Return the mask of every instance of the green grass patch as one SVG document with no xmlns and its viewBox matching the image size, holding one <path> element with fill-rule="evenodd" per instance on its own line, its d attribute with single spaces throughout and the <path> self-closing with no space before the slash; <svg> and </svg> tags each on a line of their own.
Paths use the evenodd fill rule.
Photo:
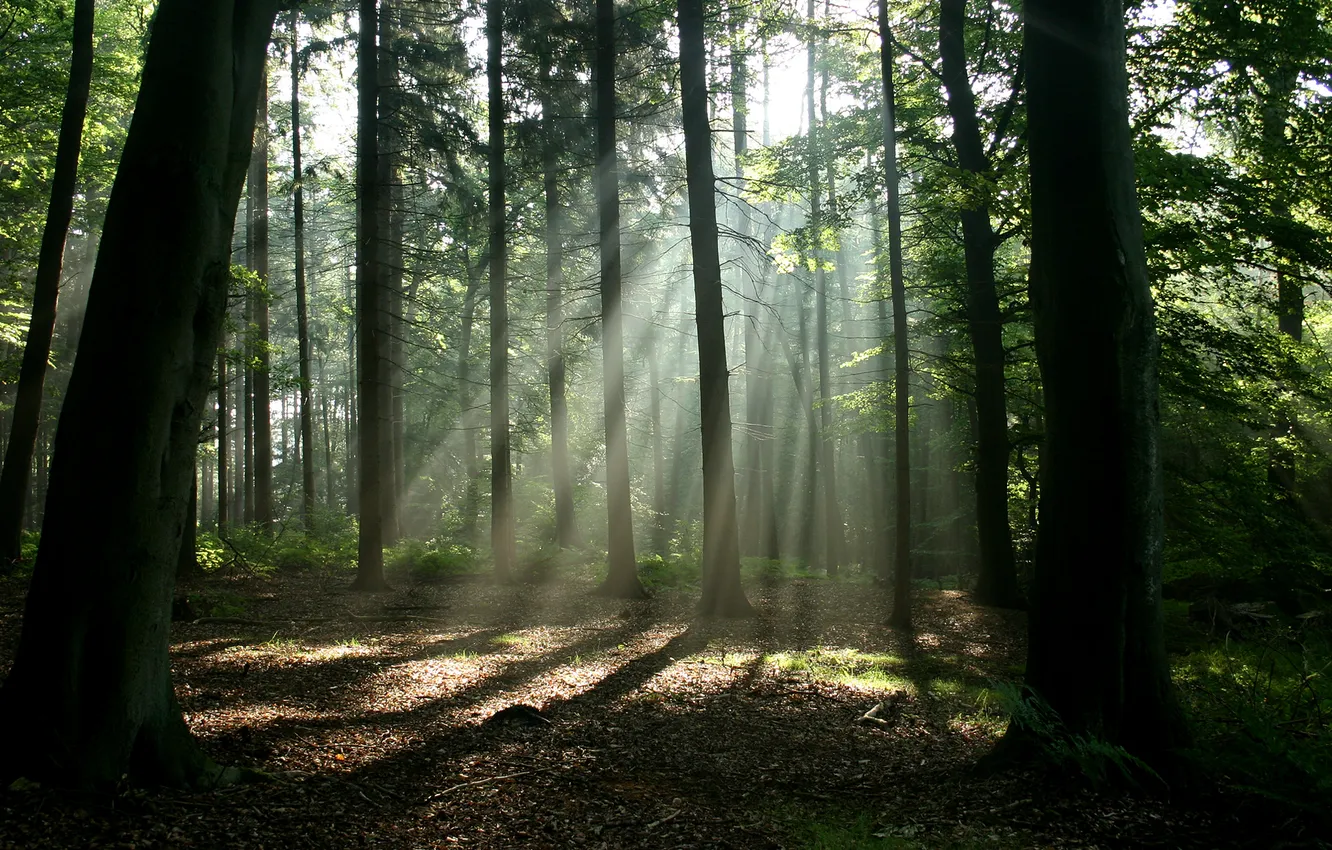
<svg viewBox="0 0 1332 850">
<path fill-rule="evenodd" d="M 781 652 L 765 656 L 764 661 L 785 673 L 802 675 L 819 682 L 882 690 L 895 690 L 916 691 L 913 683 L 903 675 L 903 661 L 896 656 L 888 654 L 865 653 L 855 649 L 821 648 L 792 652 Z"/>
</svg>

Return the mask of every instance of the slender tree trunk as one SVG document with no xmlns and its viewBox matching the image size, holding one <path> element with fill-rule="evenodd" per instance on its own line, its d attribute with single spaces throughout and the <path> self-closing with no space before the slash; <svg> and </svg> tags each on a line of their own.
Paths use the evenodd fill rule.
<svg viewBox="0 0 1332 850">
<path fill-rule="evenodd" d="M 113 189 L 85 320 L 59 423 L 46 518 L 15 661 L 0 698 L 5 724 L 25 731 L 8 742 L 2 779 L 23 776 L 43 783 L 110 790 L 128 779 L 131 784 L 212 787 L 237 777 L 209 762 L 190 735 L 173 694 L 168 649 L 171 599 L 188 504 L 201 417 L 220 337 L 229 273 L 230 231 L 249 157 L 265 49 L 276 4 L 230 0 L 163 0 L 157 10 L 137 102 Z M 136 364 L 136 380 L 124 381 L 124 363 Z"/>
<path fill-rule="evenodd" d="M 270 249 L 268 163 L 268 119 L 267 70 L 265 66 L 256 131 L 253 186 L 254 194 L 254 268 L 263 290 L 255 295 L 253 304 L 256 342 L 254 357 L 253 390 L 254 520 L 265 534 L 271 532 L 274 518 L 273 506 L 271 409 L 269 336 L 269 257 Z"/>
<path fill-rule="evenodd" d="M 457 376 L 460 407 L 459 424 L 463 434 L 464 450 L 464 465 L 466 480 L 462 511 L 462 532 L 465 540 L 474 541 L 476 537 L 479 506 L 479 487 L 480 471 L 477 457 L 476 434 L 476 419 L 471 408 L 473 403 L 471 372 L 471 344 L 473 336 L 475 311 L 480 284 L 479 270 L 472 265 L 468 253 L 464 252 L 463 258 L 467 268 L 468 282 L 462 309 Z"/>
<path fill-rule="evenodd" d="M 176 579 L 195 576 L 201 573 L 197 556 L 197 534 L 199 491 L 198 473 L 196 468 L 191 484 L 179 550 L 176 571 Z"/>
<path fill-rule="evenodd" d="M 71 72 L 61 118 L 50 198 L 44 227 L 34 287 L 34 298 L 19 376 L 9 437 L 5 450 L 3 472 L 0 476 L 0 569 L 18 559 L 23 518 L 36 435 L 41 412 L 45 374 L 54 329 L 64 251 L 71 219 L 82 136 L 92 78 L 94 0 L 76 0 L 74 7 Z"/>
<path fill-rule="evenodd" d="M 505 103 L 503 85 L 504 0 L 487 0 L 487 15 L 489 114 L 489 203 L 490 301 L 491 452 L 492 544 L 497 581 L 506 582 L 513 578 L 516 564 L 509 415 L 508 362 L 509 336 L 507 300 L 507 230 L 505 156 Z"/>
<path fill-rule="evenodd" d="M 894 601 L 891 622 L 894 627 L 906 630 L 911 629 L 911 523 L 909 402 L 909 351 L 901 241 L 902 235 L 898 169 L 897 164 L 892 39 L 888 21 L 887 0 L 879 0 L 878 13 L 881 40 L 880 55 L 883 92 L 882 105 L 885 180 L 887 189 L 887 212 L 889 227 L 889 257 L 895 365 L 894 397 L 895 409 L 896 543 L 894 561 Z"/>
<path fill-rule="evenodd" d="M 358 55 L 357 186 L 358 221 L 357 310 L 359 323 L 358 394 L 359 526 L 358 571 L 351 589 L 361 591 L 380 591 L 388 588 L 383 572 L 383 545 L 381 437 L 383 395 L 379 386 L 379 365 L 385 350 L 383 315 L 380 299 L 382 266 L 380 260 L 381 242 L 379 210 L 383 188 L 379 183 L 377 0 L 359 0 L 360 29 L 357 48 Z"/>
<path fill-rule="evenodd" d="M 732 448 L 731 421 L 721 275 L 715 203 L 715 183 L 707 109 L 706 55 L 702 0 L 678 0 L 681 83 L 693 269 L 699 348 L 704 500 L 703 584 L 700 611 L 708 616 L 746 616 L 754 614 L 741 586 L 739 541 Z"/>
<path fill-rule="evenodd" d="M 1163 513 L 1157 392 L 1158 346 L 1137 201 L 1128 108 L 1124 16 L 1119 0 L 1097 0 L 1075 5 L 1053 0 L 1028 0 L 1025 11 L 1032 224 L 1031 290 L 1037 352 L 1045 394 L 1045 442 L 1041 454 L 1041 499 L 1026 684 L 1056 712 L 1071 733 L 1100 735 L 1169 775 L 1181 764 L 1177 748 L 1188 745 L 1188 732 L 1172 692 L 1162 633 L 1161 576 Z M 1024 730 L 1018 725 L 1010 731 L 1020 742 Z"/>
<path fill-rule="evenodd" d="M 299 10 L 293 9 L 291 13 L 291 97 L 294 211 L 294 245 L 296 294 L 297 298 L 298 364 L 300 383 L 300 433 L 302 437 L 302 520 L 306 531 L 314 531 L 315 490 L 312 388 L 304 248 L 304 210 L 299 91 L 301 74 L 298 47 Z"/>
<path fill-rule="evenodd" d="M 216 364 L 218 385 L 217 394 L 217 455 L 216 480 L 218 489 L 217 502 L 217 530 L 219 535 L 225 535 L 229 529 L 229 481 L 228 446 L 230 438 L 230 429 L 227 367 L 226 360 L 227 338 L 225 328 L 221 333 L 220 343 Z"/>
<path fill-rule="evenodd" d="M 603 404 L 606 434 L 606 493 L 608 517 L 608 575 L 598 591 L 608 596 L 637 599 L 646 595 L 638 578 L 634 544 L 624 385 L 622 287 L 618 171 L 616 144 L 615 53 L 616 45 L 614 0 L 596 0 L 596 89 L 597 145 L 596 187 L 600 236 L 600 281 L 604 391 Z"/>
<path fill-rule="evenodd" d="M 243 350 L 246 362 L 244 367 L 243 397 L 237 401 L 241 408 L 239 416 L 243 423 L 242 433 L 238 437 L 238 442 L 242 443 L 238 457 L 243 453 L 243 460 L 238 466 L 238 485 L 236 490 L 240 500 L 236 513 L 247 527 L 255 523 L 254 436 L 254 370 L 252 366 L 254 354 L 254 335 L 253 330 L 255 323 L 254 296 L 248 293 L 244 300 L 243 312 L 245 333 Z M 253 216 L 246 229 L 253 232 Z M 253 271 L 253 256 L 247 266 Z M 252 199 L 247 199 L 247 206 L 252 206 Z"/>
<path fill-rule="evenodd" d="M 763 492 L 763 460 L 762 445 L 765 437 L 759 424 L 763 402 L 759 364 L 762 356 L 759 334 L 759 309 L 758 276 L 740 264 L 745 302 L 743 307 L 744 329 L 745 409 L 746 419 L 744 493 L 740 540 L 742 552 L 756 554 L 761 553 L 764 519 Z M 748 71 L 745 36 L 747 10 L 740 6 L 733 6 L 728 13 L 731 47 L 732 144 L 735 166 L 735 190 L 741 199 L 736 229 L 744 252 L 751 231 L 749 213 L 742 198 L 745 188 L 744 164 L 748 148 Z"/>
<path fill-rule="evenodd" d="M 541 57 L 541 102 L 544 138 L 542 152 L 543 181 L 545 210 L 547 375 L 551 406 L 551 464 L 556 516 L 556 542 L 561 549 L 573 546 L 576 541 L 576 524 L 568 444 L 568 413 L 566 395 L 566 370 L 564 357 L 563 298 L 563 213 L 559 191 L 559 154 L 561 143 L 557 128 L 552 80 L 550 47 L 548 42 Z"/>
<path fill-rule="evenodd" d="M 1008 482 L 1009 452 L 1004 371 L 1003 324 L 994 275 L 994 253 L 998 243 L 991 225 L 988 205 L 981 199 L 961 212 L 967 279 L 968 323 L 976 369 L 977 448 L 976 463 L 977 523 L 981 560 L 976 595 L 981 604 L 1019 608 L 1023 602 L 1018 585 L 1008 510 Z M 948 91 L 948 106 L 953 125 L 953 141 L 961 168 L 978 180 L 989 180 L 990 164 L 982 143 L 965 52 L 966 0 L 942 0 L 940 14 L 940 50 L 944 83 Z"/>
<path fill-rule="evenodd" d="M 334 509 L 336 504 L 334 484 L 332 452 L 332 443 L 330 431 L 329 413 L 330 401 L 328 397 L 329 389 L 326 372 L 325 357 L 321 355 L 319 359 L 320 412 L 322 421 L 324 482 L 326 503 L 326 511 L 331 513 Z"/>
<path fill-rule="evenodd" d="M 648 356 L 649 372 L 649 411 L 652 434 L 653 472 L 653 507 L 652 548 L 655 553 L 663 556 L 668 554 L 669 547 L 668 532 L 665 445 L 662 427 L 660 369 L 658 361 L 658 340 L 655 333 L 651 336 Z"/>
</svg>

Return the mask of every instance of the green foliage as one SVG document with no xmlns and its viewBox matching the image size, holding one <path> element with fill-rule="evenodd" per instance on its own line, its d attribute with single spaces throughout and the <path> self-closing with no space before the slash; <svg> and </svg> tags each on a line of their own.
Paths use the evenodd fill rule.
<svg viewBox="0 0 1332 850">
<path fill-rule="evenodd" d="M 668 588 L 695 588 L 701 583 L 701 552 L 691 551 L 686 553 L 678 553 L 665 556 L 653 554 L 642 557 L 638 560 L 638 572 L 641 583 L 649 590 Z"/>
<path fill-rule="evenodd" d="M 1039 748 L 1044 757 L 1057 769 L 1080 775 L 1096 789 L 1114 785 L 1140 786 L 1143 778 L 1149 777 L 1157 783 L 1164 784 L 1164 780 L 1147 764 L 1120 746 L 1111 743 L 1097 735 L 1069 730 L 1051 706 L 1026 687 L 1010 683 L 998 683 L 995 688 L 1002 709 L 1008 714 L 1011 724 L 1024 731 Z"/>
<path fill-rule="evenodd" d="M 1198 742 L 1193 755 L 1207 771 L 1231 787 L 1259 797 L 1296 816 L 1316 818 L 1332 827 L 1332 688 L 1327 679 L 1332 670 L 1332 639 L 1318 615 L 1276 625 L 1244 642 L 1221 637 L 1175 660 L 1175 674 L 1194 722 Z"/>
<path fill-rule="evenodd" d="M 413 581 L 425 583 L 440 581 L 481 572 L 481 566 L 474 550 L 460 543 L 435 540 L 426 541 L 406 540 L 385 552 L 385 570 L 391 575 L 405 576 Z"/>
</svg>

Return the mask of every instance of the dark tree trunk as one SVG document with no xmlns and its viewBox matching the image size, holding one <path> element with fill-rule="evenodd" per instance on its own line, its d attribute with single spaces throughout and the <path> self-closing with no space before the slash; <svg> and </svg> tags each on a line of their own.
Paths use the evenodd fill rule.
<svg viewBox="0 0 1332 850">
<path fill-rule="evenodd" d="M 1026 683 L 1056 712 L 1071 733 L 1100 735 L 1162 770 L 1170 769 L 1189 737 L 1172 692 L 1162 634 L 1161 577 L 1163 519 L 1157 390 L 1158 347 L 1139 216 L 1128 114 L 1124 16 L 1119 0 L 1070 4 L 1053 0 L 1028 0 L 1025 13 L 1032 218 L 1031 291 L 1038 357 L 1045 394 L 1045 442 L 1041 454 L 1041 501 Z"/>
<path fill-rule="evenodd" d="M 742 477 L 744 492 L 740 540 L 742 552 L 759 555 L 763 548 L 764 507 L 763 502 L 763 435 L 759 424 L 763 403 L 759 373 L 760 358 L 758 277 L 742 263 L 738 270 L 742 277 L 744 334 L 745 408 L 746 427 L 744 473 Z M 747 9 L 734 5 L 727 14 L 731 40 L 730 62 L 731 70 L 732 137 L 735 171 L 735 190 L 741 198 L 736 228 L 742 246 L 747 242 L 751 231 L 749 211 L 744 207 L 743 194 L 745 190 L 744 166 L 748 147 L 748 68 L 745 42 Z"/>
<path fill-rule="evenodd" d="M 176 578 L 197 576 L 200 572 L 197 554 L 197 534 L 199 491 L 197 468 L 192 477 L 191 485 L 178 555 L 176 571 Z"/>
<path fill-rule="evenodd" d="M 381 522 L 384 546 L 395 546 L 400 537 L 400 495 L 403 483 L 400 379 L 403 264 L 402 206 L 399 152 L 402 142 L 397 58 L 392 45 L 394 36 L 392 3 L 387 0 L 381 0 L 379 23 L 379 104 L 377 109 L 379 134 L 380 234 L 381 241 L 378 301 L 381 314 L 380 325 L 384 334 L 377 366 L 380 413 Z"/>
<path fill-rule="evenodd" d="M 887 191 L 887 214 L 889 226 L 889 257 L 895 367 L 894 394 L 895 409 L 896 541 L 894 561 L 894 601 L 891 622 L 894 627 L 906 630 L 911 628 L 911 523 L 909 401 L 909 352 L 904 279 L 902 261 L 902 234 L 898 168 L 897 164 L 892 39 L 888 23 L 887 0 L 878 0 L 878 15 L 881 40 L 880 55 L 883 92 L 882 105 L 885 180 Z"/>
<path fill-rule="evenodd" d="M 634 543 L 624 384 L 622 288 L 618 171 L 616 147 L 615 53 L 616 45 L 614 0 L 596 0 L 596 90 L 597 146 L 596 188 L 600 237 L 600 281 L 604 393 L 603 404 L 606 434 L 606 494 L 608 518 L 608 573 L 598 592 L 612 597 L 639 598 L 647 595 L 638 579 Z"/>
<path fill-rule="evenodd" d="M 291 11 L 291 102 L 294 208 L 294 244 L 298 339 L 298 364 L 300 383 L 300 431 L 302 438 L 302 520 L 306 531 L 313 531 L 315 506 L 315 475 L 312 397 L 312 382 L 304 249 L 304 210 L 299 91 L 301 74 L 298 47 L 299 10 Z"/>
<path fill-rule="evenodd" d="M 380 591 L 388 588 L 383 571 L 383 549 L 381 436 L 383 395 L 379 390 L 379 369 L 385 346 L 380 298 L 381 280 L 379 210 L 383 187 L 379 184 L 378 99 L 377 0 L 359 0 L 360 31 L 358 38 L 358 106 L 356 159 L 358 221 L 357 232 L 357 310 L 359 326 L 358 371 L 358 492 L 359 524 L 358 569 L 352 590 Z"/>
<path fill-rule="evenodd" d="M 325 361 L 322 354 L 319 359 L 320 402 L 319 406 L 322 423 L 324 484 L 326 493 L 326 511 L 331 513 L 335 508 L 336 501 L 335 496 L 331 438 L 329 416 L 330 400 Z M 337 403 L 335 395 L 332 403 Z"/>
<path fill-rule="evenodd" d="M 561 142 L 557 130 L 552 79 L 550 47 L 548 43 L 541 57 L 541 103 L 544 138 L 542 150 L 543 185 L 545 209 L 547 374 L 551 408 L 551 462 L 556 524 L 556 543 L 561 548 L 572 547 L 576 541 L 576 524 L 568 444 L 568 410 L 566 396 L 566 372 L 564 355 L 563 300 L 563 213 L 559 191 L 559 154 Z"/>
<path fill-rule="evenodd" d="M 649 340 L 648 362 L 649 368 L 649 413 L 651 425 L 653 465 L 653 501 L 652 548 L 655 553 L 664 556 L 668 554 L 669 546 L 668 533 L 665 447 L 662 429 L 661 398 L 661 389 L 658 358 L 658 341 L 655 332 Z"/>
<path fill-rule="evenodd" d="M 216 367 L 217 371 L 217 461 L 216 472 L 217 494 L 217 531 L 219 535 L 225 535 L 229 528 L 229 507 L 230 491 L 228 449 L 230 439 L 229 400 L 226 358 L 227 341 L 225 329 L 221 333 Z"/>
<path fill-rule="evenodd" d="M 256 345 L 254 356 L 252 416 L 253 426 L 253 502 L 254 520 L 266 534 L 272 531 L 273 520 L 272 449 L 269 332 L 269 257 L 268 118 L 267 69 L 265 65 L 261 86 L 255 141 L 252 183 L 254 202 L 253 252 L 254 268 L 262 289 L 253 299 L 254 330 Z"/>
<path fill-rule="evenodd" d="M 980 604 L 1018 608 L 1024 603 L 1018 586 L 1008 510 L 1008 485 L 1009 451 L 1004 374 L 1003 323 L 995 282 L 994 253 L 998 243 L 992 228 L 988 205 L 978 198 L 971 207 L 961 211 L 967 280 L 968 323 L 975 363 L 977 528 L 980 548 L 980 567 L 976 595 Z M 983 147 L 965 52 L 966 0 L 942 0 L 940 15 L 940 49 L 943 79 L 948 92 L 948 108 L 953 124 L 953 141 L 961 169 L 980 180 L 988 179 L 991 165 Z"/>
<path fill-rule="evenodd" d="M 19 776 L 54 784 L 111 790 L 126 779 L 135 785 L 213 786 L 238 776 L 209 762 L 190 735 L 173 694 L 168 649 L 171 599 L 188 504 L 202 411 L 220 338 L 229 274 L 230 232 L 250 153 L 265 50 L 277 4 L 239 0 L 165 0 L 158 7 L 139 94 L 111 198 L 76 361 L 69 382 L 58 428 L 46 517 L 16 658 L 2 694 L 3 718 L 10 728 L 25 730 L 5 748 L 3 780 Z M 124 381 L 124 363 L 135 363 L 136 380 Z"/>
<path fill-rule="evenodd" d="M 490 263 L 490 379 L 492 542 L 496 580 L 506 582 L 513 578 L 516 559 L 509 418 L 508 361 L 509 336 L 506 283 L 507 263 L 507 238 L 505 154 L 505 104 L 503 88 L 503 70 L 504 0 L 487 0 L 489 128 L 489 241 Z"/>
<path fill-rule="evenodd" d="M 701 613 L 711 616 L 746 616 L 754 614 L 741 586 L 739 549 L 724 318 L 710 130 L 707 113 L 708 98 L 702 0 L 679 0 L 680 58 L 683 119 L 699 351 L 704 487 L 704 533 Z"/>
<path fill-rule="evenodd" d="M 71 219 L 84 122 L 87 110 L 93 66 L 94 0 L 76 0 L 74 8 L 71 75 L 61 118 L 51 190 L 34 285 L 34 298 L 18 383 L 0 483 L 0 569 L 18 559 L 25 503 L 42 404 L 46 368 L 54 329 L 65 246 Z"/>
</svg>

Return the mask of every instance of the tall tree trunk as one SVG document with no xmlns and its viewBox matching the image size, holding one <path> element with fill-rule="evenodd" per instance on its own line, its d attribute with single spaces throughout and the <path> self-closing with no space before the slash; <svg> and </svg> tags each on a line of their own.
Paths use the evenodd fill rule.
<svg viewBox="0 0 1332 850">
<path fill-rule="evenodd" d="M 72 214 L 83 127 L 88 105 L 93 62 L 94 0 L 76 0 L 74 8 L 70 79 L 61 118 L 50 198 L 44 227 L 34 287 L 34 298 L 19 376 L 9 437 L 5 450 L 3 472 L 0 476 L 0 569 L 18 559 L 24 509 L 39 419 L 41 412 L 45 374 L 54 329 L 64 251 Z"/>
<path fill-rule="evenodd" d="M 763 402 L 759 364 L 762 356 L 759 334 L 759 309 L 758 276 L 741 264 L 737 267 L 742 278 L 744 331 L 745 408 L 746 419 L 744 493 L 740 540 L 742 552 L 758 555 L 762 550 L 764 516 L 763 493 L 763 442 L 767 435 L 762 433 L 760 423 Z M 736 193 L 740 197 L 737 230 L 742 252 L 751 234 L 750 216 L 744 202 L 745 182 L 744 168 L 748 145 L 748 71 L 745 36 L 748 10 L 741 6 L 732 6 L 727 15 L 731 39 L 730 61 L 731 67 L 732 131 Z"/>
<path fill-rule="evenodd" d="M 513 506 L 510 427 L 509 422 L 508 356 L 509 340 L 507 298 L 507 229 L 505 157 L 505 103 L 503 85 L 504 0 L 487 0 L 489 131 L 489 242 L 490 264 L 490 354 L 492 543 L 496 579 L 505 583 L 514 577 L 516 546 Z"/>
<path fill-rule="evenodd" d="M 462 533 L 465 540 L 473 542 L 476 538 L 479 503 L 479 485 L 480 471 L 477 457 L 476 434 L 476 418 L 472 412 L 471 346 L 474 330 L 474 319 L 480 284 L 479 268 L 472 265 L 469 252 L 464 251 L 463 255 L 468 281 L 462 309 L 457 374 L 458 392 L 460 407 L 459 426 L 463 434 L 464 450 L 464 468 L 466 479 L 462 510 Z"/>
<path fill-rule="evenodd" d="M 981 604 L 1005 607 L 1021 607 L 1023 600 L 1018 586 L 1008 510 L 1009 448 L 1004 373 L 1003 322 L 995 283 L 994 253 L 998 243 L 991 225 L 988 205 L 979 197 L 961 212 L 966 269 L 968 324 L 976 367 L 975 398 L 977 417 L 976 489 L 977 523 L 981 559 L 976 595 Z M 942 0 L 940 12 L 940 49 L 944 85 L 948 92 L 948 108 L 953 125 L 953 141 L 961 169 L 978 180 L 989 180 L 991 165 L 983 147 L 965 52 L 966 0 Z"/>
<path fill-rule="evenodd" d="M 201 416 L 219 342 L 229 277 L 230 231 L 250 153 L 264 52 L 277 4 L 242 0 L 163 0 L 157 11 L 137 101 L 111 197 L 85 320 L 59 423 L 46 518 L 14 665 L 0 695 L 0 717 L 24 734 L 8 742 L 3 781 L 21 775 L 39 782 L 109 790 L 125 780 L 137 785 L 213 786 L 237 777 L 209 762 L 189 733 L 173 694 L 168 651 L 171 597 L 189 498 Z M 122 380 L 125 362 L 136 364 L 136 381 Z"/>
<path fill-rule="evenodd" d="M 906 630 L 911 628 L 911 523 L 909 402 L 909 352 L 901 242 L 902 236 L 896 142 L 892 39 L 888 21 L 887 0 L 879 0 L 878 15 L 881 41 L 880 56 L 883 92 L 882 107 L 885 180 L 887 189 L 887 212 L 889 227 L 889 257 L 895 364 L 894 397 L 895 409 L 896 541 L 894 561 L 894 604 L 890 622 L 894 627 Z"/>
<path fill-rule="evenodd" d="M 1163 511 L 1157 392 L 1158 346 L 1137 201 L 1128 108 L 1124 16 L 1119 0 L 1070 4 L 1054 0 L 1028 0 L 1025 11 L 1032 224 L 1030 282 L 1038 359 L 1045 393 L 1045 442 L 1041 454 L 1041 499 L 1026 684 L 1056 712 L 1071 733 L 1099 735 L 1165 772 L 1179 764 L 1177 748 L 1188 745 L 1188 734 L 1172 691 L 1162 635 L 1161 575 Z"/>
<path fill-rule="evenodd" d="M 662 430 L 661 391 L 658 356 L 659 347 L 657 335 L 653 333 L 649 341 L 648 363 L 649 367 L 649 412 L 652 436 L 653 476 L 653 518 L 651 539 L 652 549 L 656 554 L 665 556 L 669 549 L 669 539 L 667 517 L 666 465 L 664 436 Z"/>
<path fill-rule="evenodd" d="M 380 299 L 382 266 L 380 260 L 381 242 L 379 211 L 383 189 L 379 182 L 377 0 L 359 0 L 360 29 L 357 47 L 358 104 L 356 166 L 358 218 L 357 235 L 357 311 L 359 324 L 358 373 L 358 491 L 359 522 L 358 571 L 351 589 L 361 591 L 377 591 L 388 589 L 383 570 L 383 545 L 381 436 L 383 395 L 379 390 L 379 365 L 385 350 L 383 315 Z"/>
<path fill-rule="evenodd" d="M 731 421 L 721 275 L 715 203 L 715 183 L 707 108 L 708 98 L 702 0 L 679 0 L 681 86 L 693 269 L 699 349 L 704 499 L 703 583 L 700 611 L 708 616 L 746 616 L 754 614 L 741 586 L 739 542 L 732 447 Z"/>
<path fill-rule="evenodd" d="M 227 340 L 225 329 L 221 332 L 219 350 L 217 356 L 217 456 L 216 479 L 218 491 L 217 500 L 217 533 L 224 536 L 229 530 L 229 509 L 230 489 L 228 455 L 228 446 L 230 439 L 229 401 L 226 356 Z"/>
<path fill-rule="evenodd" d="M 542 159 L 545 214 L 546 279 L 546 336 L 547 374 L 551 408 L 551 466 L 556 519 L 556 542 L 561 549 L 573 546 L 576 541 L 576 524 L 568 444 L 568 412 L 566 396 L 566 371 L 564 355 L 563 300 L 563 213 L 559 191 L 559 154 L 561 141 L 558 135 L 551 75 L 551 46 L 545 42 L 540 71 L 542 120 L 545 137 L 542 149 Z"/>
<path fill-rule="evenodd" d="M 380 453 L 383 544 L 394 546 L 400 537 L 400 495 L 403 476 L 400 468 L 401 448 L 399 379 L 400 375 L 403 244 L 401 209 L 401 185 L 398 151 L 402 143 L 400 128 L 400 98 L 398 94 L 398 66 L 392 43 L 394 38 L 393 9 L 390 0 L 381 0 L 379 19 L 379 93 L 378 118 L 379 140 L 378 178 L 380 186 L 379 227 L 381 242 L 378 302 L 384 336 L 376 369 L 380 396 Z"/>
<path fill-rule="evenodd" d="M 608 517 L 608 574 L 598 591 L 609 596 L 638 599 L 646 594 L 638 578 L 633 535 L 630 476 L 625 405 L 621 257 L 618 172 L 616 145 L 615 52 L 616 46 L 614 0 L 596 0 L 596 58 L 595 63 L 597 131 L 596 191 L 600 232 L 600 270 L 606 466 L 606 494 Z"/>
<path fill-rule="evenodd" d="M 294 205 L 294 268 L 297 302 L 298 364 L 300 383 L 300 433 L 302 437 L 302 522 L 308 532 L 314 530 L 315 492 L 312 386 L 304 248 L 304 211 L 299 92 L 301 75 L 298 45 L 299 10 L 293 9 L 291 13 L 291 105 Z"/>
<path fill-rule="evenodd" d="M 270 244 L 268 168 L 268 119 L 267 70 L 265 66 L 257 119 L 252 183 L 254 194 L 254 267 L 262 289 L 255 295 L 253 303 L 256 345 L 254 356 L 253 390 L 254 520 L 265 534 L 271 532 L 274 518 L 273 505 L 271 408 L 269 335 L 269 262 Z"/>
<path fill-rule="evenodd" d="M 324 484 L 325 488 L 326 510 L 331 513 L 335 508 L 336 501 L 335 496 L 332 453 L 332 443 L 330 431 L 329 413 L 330 403 L 325 359 L 322 354 L 319 359 L 319 371 L 320 401 L 319 406 L 322 422 Z"/>
</svg>

